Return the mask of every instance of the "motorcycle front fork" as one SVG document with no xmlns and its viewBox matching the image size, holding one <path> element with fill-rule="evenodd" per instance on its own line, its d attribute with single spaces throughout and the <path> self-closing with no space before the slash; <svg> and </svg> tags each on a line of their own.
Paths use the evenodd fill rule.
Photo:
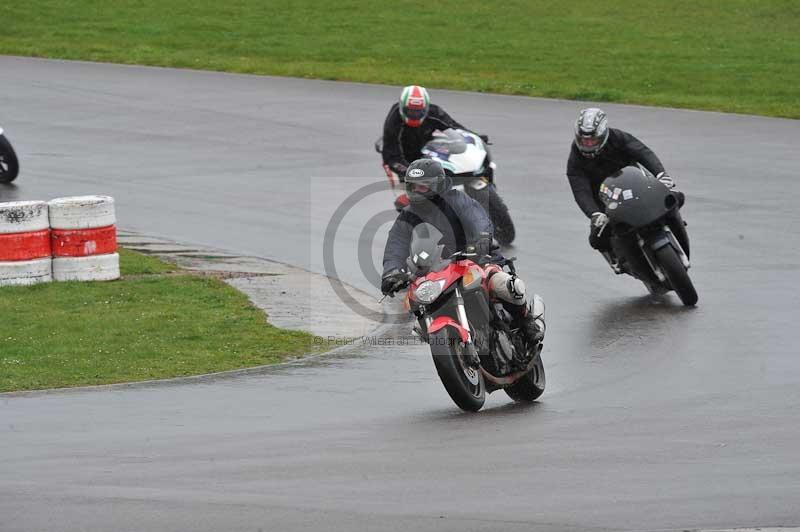
<svg viewBox="0 0 800 532">
<path fill-rule="evenodd" d="M 637 242 L 648 264 L 660 282 L 665 282 L 666 278 L 663 272 L 652 256 L 653 251 L 650 246 L 641 236 L 637 234 Z M 688 257 L 677 239 L 669 227 L 665 225 L 663 229 L 670 243 L 678 253 L 684 267 L 688 270 L 690 266 L 690 262 Z"/>
<path fill-rule="evenodd" d="M 456 309 L 459 323 L 467 332 L 467 340 L 464 345 L 466 354 L 468 357 L 468 361 L 472 366 L 476 368 L 480 366 L 480 360 L 476 349 L 473 342 L 469 321 L 468 321 L 462 294 L 458 286 L 455 287 Z"/>
<path fill-rule="evenodd" d="M 465 350 L 470 364 L 476 367 L 480 366 L 480 361 L 472 339 L 471 331 L 465 308 L 463 297 L 459 288 L 455 287 L 455 296 L 456 316 L 460 325 L 467 333 L 467 340 L 464 344 Z M 424 315 L 426 332 L 430 327 L 434 319 L 428 315 Z M 412 332 L 418 336 L 423 337 L 419 328 L 415 326 Z"/>
</svg>

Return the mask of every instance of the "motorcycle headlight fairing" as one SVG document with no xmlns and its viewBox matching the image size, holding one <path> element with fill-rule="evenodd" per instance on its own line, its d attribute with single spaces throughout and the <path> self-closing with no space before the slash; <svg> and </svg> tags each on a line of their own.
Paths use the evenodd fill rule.
<svg viewBox="0 0 800 532">
<path fill-rule="evenodd" d="M 468 269 L 466 273 L 462 279 L 462 283 L 465 290 L 472 290 L 480 287 L 483 280 L 483 274 L 481 269 L 477 266 L 473 266 Z"/>
<path fill-rule="evenodd" d="M 414 298 L 419 302 L 423 304 L 428 304 L 434 301 L 442 292 L 445 284 L 445 279 L 435 281 L 427 280 L 421 283 L 414 291 Z"/>
</svg>

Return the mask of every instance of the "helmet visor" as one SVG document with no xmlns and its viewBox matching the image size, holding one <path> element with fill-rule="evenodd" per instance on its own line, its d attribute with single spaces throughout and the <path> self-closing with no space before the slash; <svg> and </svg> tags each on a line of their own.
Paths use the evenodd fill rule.
<svg viewBox="0 0 800 532">
<path fill-rule="evenodd" d="M 587 151 L 594 151 L 599 148 L 601 143 L 601 139 L 597 137 L 589 136 L 578 136 L 577 139 L 579 147 Z"/>
<path fill-rule="evenodd" d="M 412 107 L 408 106 L 404 108 L 404 117 L 406 121 L 422 121 L 426 117 L 428 112 L 427 107 L 423 106 L 416 106 Z"/>
<path fill-rule="evenodd" d="M 440 187 L 439 185 L 443 178 L 439 177 L 433 177 L 425 179 L 420 179 L 412 181 L 406 181 L 405 186 L 406 192 L 409 198 L 412 202 L 421 201 L 427 198 L 432 198 L 438 194 Z"/>
</svg>

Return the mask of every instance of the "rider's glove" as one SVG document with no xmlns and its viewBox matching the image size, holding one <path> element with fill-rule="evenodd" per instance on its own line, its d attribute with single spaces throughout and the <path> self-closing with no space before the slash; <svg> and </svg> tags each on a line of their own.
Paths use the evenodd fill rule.
<svg viewBox="0 0 800 532">
<path fill-rule="evenodd" d="M 405 181 L 405 176 L 408 168 L 405 164 L 397 162 L 390 165 L 390 167 L 398 176 L 401 183 Z"/>
<path fill-rule="evenodd" d="M 591 228 L 594 233 L 599 235 L 603 230 L 608 222 L 608 216 L 604 213 L 598 211 L 591 214 Z"/>
<path fill-rule="evenodd" d="M 408 276 L 406 272 L 400 269 L 395 268 L 385 273 L 382 277 L 381 286 L 381 290 L 383 294 L 393 297 L 396 292 L 401 289 L 408 280 Z"/>
<path fill-rule="evenodd" d="M 478 237 L 472 246 L 470 246 L 474 251 L 475 254 L 480 258 L 486 257 L 491 255 L 492 251 L 492 244 L 493 244 L 491 235 L 489 233 L 481 232 Z"/>
<path fill-rule="evenodd" d="M 662 172 L 655 176 L 659 181 L 667 187 L 671 189 L 675 187 L 675 182 L 672 177 L 670 177 L 666 172 Z"/>
</svg>

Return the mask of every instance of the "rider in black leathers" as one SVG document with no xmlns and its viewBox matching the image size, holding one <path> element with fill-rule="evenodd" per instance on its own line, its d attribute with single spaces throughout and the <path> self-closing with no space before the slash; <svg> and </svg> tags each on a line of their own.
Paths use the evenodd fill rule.
<svg viewBox="0 0 800 532">
<path fill-rule="evenodd" d="M 467 129 L 447 114 L 441 107 L 431 103 L 426 89 L 419 86 L 409 86 L 404 88 L 399 102 L 392 106 L 385 120 L 383 132 L 383 143 L 382 154 L 384 163 L 403 180 L 408 166 L 409 162 L 421 158 L 421 149 L 432 137 L 434 130 L 442 131 L 449 128 Z"/>
<path fill-rule="evenodd" d="M 423 223 L 431 224 L 443 234 L 439 243 L 444 246 L 441 256 L 448 257 L 458 251 L 473 248 L 477 257 L 487 257 L 491 262 L 493 227 L 488 215 L 479 203 L 462 192 L 451 188 L 450 179 L 439 162 L 431 159 L 419 159 L 410 164 L 405 179 L 405 186 L 411 203 L 401 211 L 390 230 L 384 253 L 381 290 L 384 294 L 393 295 L 407 281 L 406 264 L 414 227 Z M 543 316 L 534 317 L 527 302 L 525 284 L 521 279 L 493 265 L 486 268 L 492 295 L 502 302 L 517 323 L 526 339 L 531 342 L 541 340 L 544 334 Z"/>
<path fill-rule="evenodd" d="M 575 125 L 575 134 L 567 164 L 567 176 L 576 202 L 585 215 L 591 219 L 589 240 L 592 247 L 606 253 L 610 251 L 610 243 L 611 231 L 604 230 L 608 220 L 603 203 L 599 199 L 598 195 L 600 186 L 605 179 L 626 167 L 640 164 L 669 188 L 674 188 L 675 181 L 667 174 L 662 163 L 652 150 L 631 134 L 621 130 L 608 127 L 606 115 L 602 110 L 595 108 L 583 109 Z M 689 240 L 680 213 L 676 210 L 670 217 L 669 226 L 683 247 L 685 252 L 689 256 Z M 682 192 L 674 191 L 679 200 L 679 206 L 683 205 L 685 198 Z"/>
</svg>

